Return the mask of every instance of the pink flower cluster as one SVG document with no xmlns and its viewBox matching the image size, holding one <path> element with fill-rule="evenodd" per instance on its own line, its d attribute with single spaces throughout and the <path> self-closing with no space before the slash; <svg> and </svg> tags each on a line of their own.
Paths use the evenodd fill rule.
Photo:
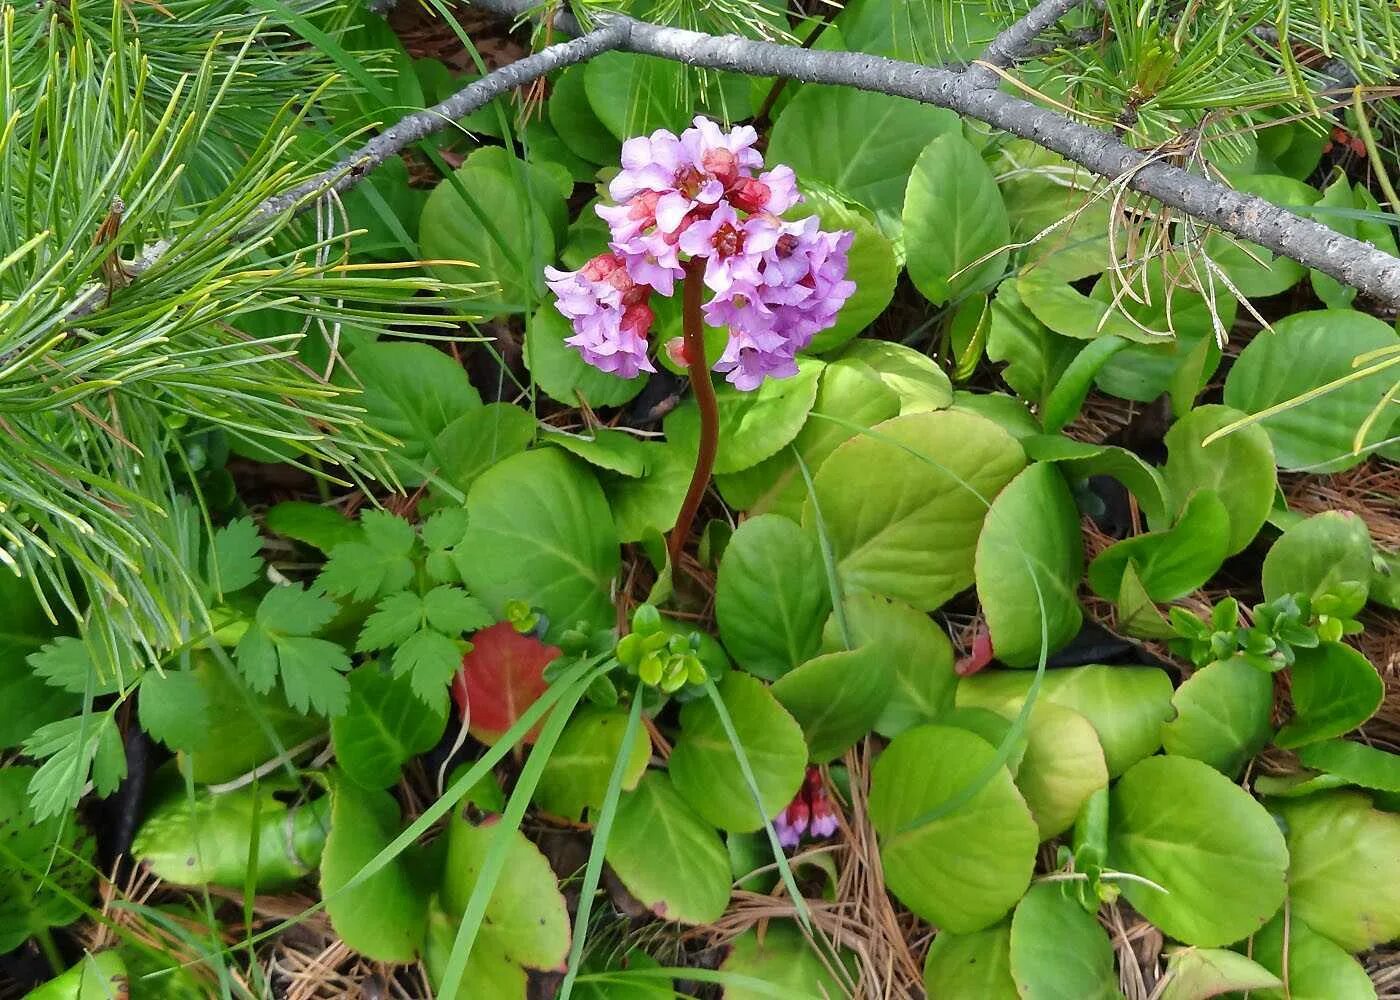
<svg viewBox="0 0 1400 1000">
<path fill-rule="evenodd" d="M 822 783 L 820 772 L 816 767 L 808 766 L 802 787 L 789 805 L 774 819 L 774 828 L 781 845 L 790 848 L 796 847 L 804 834 L 814 839 L 822 839 L 832 836 L 838 828 L 836 817 Z"/>
<path fill-rule="evenodd" d="M 545 269 L 559 311 L 572 322 L 575 335 L 567 339 L 593 367 L 629 378 L 654 368 L 648 357 L 647 334 L 655 318 L 648 304 L 652 291 L 670 297 L 688 262 L 703 261 L 703 282 L 712 294 L 703 307 L 706 324 L 729 329 L 728 345 L 713 367 L 739 389 L 753 390 L 767 377 L 786 377 L 797 373 L 795 356 L 820 331 L 829 327 L 856 286 L 845 278 L 852 232 L 822 232 L 814 215 L 793 223 L 779 217 L 800 200 L 793 170 L 781 164 L 763 172 L 755 129 L 744 125 L 725 132 L 701 116 L 679 137 L 665 130 L 627 140 L 622 147 L 622 169 L 608 185 L 616 204 L 597 207 L 612 232 L 608 250 L 573 272 Z"/>
</svg>

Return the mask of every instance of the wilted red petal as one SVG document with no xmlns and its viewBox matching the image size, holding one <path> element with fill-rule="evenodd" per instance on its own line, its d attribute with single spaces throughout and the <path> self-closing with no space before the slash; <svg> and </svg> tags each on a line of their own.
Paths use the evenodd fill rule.
<svg viewBox="0 0 1400 1000">
<path fill-rule="evenodd" d="M 491 745 L 502 736 L 549 686 L 542 676 L 546 666 L 562 654 L 560 649 L 517 632 L 510 622 L 502 622 L 479 631 L 472 636 L 472 649 L 463 658 L 462 668 L 453 680 L 452 697 L 472 736 Z M 538 724 L 526 737 L 526 742 L 533 742 L 539 729 Z"/>
</svg>

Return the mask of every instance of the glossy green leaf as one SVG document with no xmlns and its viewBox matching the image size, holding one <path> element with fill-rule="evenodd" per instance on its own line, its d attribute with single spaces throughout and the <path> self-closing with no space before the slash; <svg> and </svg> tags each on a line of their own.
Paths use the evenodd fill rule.
<svg viewBox="0 0 1400 1000">
<path fill-rule="evenodd" d="M 432 748 L 441 736 L 446 724 L 446 715 L 426 705 L 415 695 L 410 678 L 391 676 L 378 663 L 369 662 L 349 674 L 350 698 L 347 712 L 331 721 L 332 744 L 337 762 L 348 778 L 368 789 L 388 788 L 397 782 L 403 765 L 415 756 Z"/>
<path fill-rule="evenodd" d="M 1056 281 L 1051 275 L 1035 270 L 1022 273 L 1016 280 L 1016 289 L 1020 299 L 1035 318 L 1056 334 L 1080 340 L 1090 340 L 1109 335 L 1147 345 L 1162 345 L 1168 343 L 1171 334 L 1165 323 L 1147 324 L 1146 330 L 1124 316 L 1122 304 L 1116 305 L 1107 297 L 1085 295 L 1070 285 Z"/>
<path fill-rule="evenodd" d="M 628 711 L 620 707 L 609 708 L 587 705 L 578 709 L 570 719 L 543 770 L 534 798 L 537 805 L 550 814 L 572 821 L 580 820 L 585 809 L 596 811 L 602 807 L 611 773 L 618 756 L 623 750 L 622 742 L 627 726 Z M 644 773 L 651 754 L 651 743 L 645 729 L 637 726 L 631 742 L 626 748 L 627 758 L 621 786 L 626 792 L 634 789 Z"/>
<path fill-rule="evenodd" d="M 1160 471 L 1132 452 L 1118 446 L 1090 444 L 1059 435 L 1038 435 L 1022 438 L 1022 444 L 1031 460 L 1057 463 L 1070 481 L 1082 481 L 1099 474 L 1114 477 L 1132 493 L 1150 523 L 1156 523 L 1166 517 L 1166 487 Z"/>
<path fill-rule="evenodd" d="M 823 364 L 815 359 L 799 360 L 799 374 L 787 379 L 766 379 L 758 389 L 744 392 L 724 382 L 716 387 L 720 432 L 715 472 L 719 474 L 737 472 L 759 463 L 790 443 L 801 429 L 815 402 L 818 380 Z M 664 426 L 668 439 L 676 444 L 683 454 L 694 456 L 699 442 L 699 415 L 694 399 L 690 399 L 667 415 Z"/>
<path fill-rule="evenodd" d="M 1087 800 L 1097 791 L 1107 787 L 1109 778 L 1102 747 L 1094 728 L 1082 714 L 1048 701 L 1038 702 L 1033 708 L 1025 729 L 1026 747 L 1015 775 L 1015 782 L 1035 820 L 1042 840 L 1059 835 L 1070 828 Z"/>
<path fill-rule="evenodd" d="M 934 137 L 958 131 L 958 119 L 953 113 L 914 101 L 843 87 L 806 85 L 796 94 L 774 124 L 767 152 L 769 162 L 788 164 L 803 180 L 820 182 L 853 199 L 874 212 L 881 229 L 890 237 L 898 234 L 908 178 L 920 154 Z"/>
<path fill-rule="evenodd" d="M 449 423 L 436 437 L 431 450 L 438 475 L 459 490 L 465 492 L 479 475 L 501 460 L 525 450 L 535 437 L 538 422 L 529 410 L 507 403 L 491 403 L 469 411 Z"/>
<path fill-rule="evenodd" d="M 886 308 L 893 297 L 900 268 L 892 243 L 865 214 L 846 204 L 837 195 L 812 185 L 803 184 L 805 202 L 786 216 L 793 219 L 818 214 L 824 231 L 850 231 L 854 236 L 849 250 L 846 279 L 855 283 L 856 289 L 838 312 L 833 326 L 818 333 L 804 350 L 809 353 L 820 353 L 832 350 L 864 331 Z"/>
<path fill-rule="evenodd" d="M 1106 933 L 1095 918 L 1060 883 L 1043 882 L 1033 885 L 1016 907 L 1011 924 L 1009 950 L 1010 969 L 1022 1000 L 1115 1000 L 1119 997 L 1113 947 Z"/>
<path fill-rule="evenodd" d="M 691 925 L 703 925 L 720 918 L 729 903 L 731 877 L 728 856 L 715 828 L 700 817 L 672 787 L 671 779 L 663 772 L 651 771 L 644 775 L 636 789 L 621 797 L 616 822 L 606 848 L 606 859 L 623 886 L 647 908 L 663 919 Z"/>
<path fill-rule="evenodd" d="M 610 165 L 618 161 L 621 147 L 618 138 L 608 131 L 592 110 L 586 90 L 585 79 L 586 67 L 573 66 L 566 69 L 554 80 L 547 105 L 548 118 L 563 143 L 577 156 L 593 164 Z"/>
<path fill-rule="evenodd" d="M 1019 1000 L 1020 996 L 1010 969 L 1010 922 L 1007 921 L 979 931 L 959 935 L 946 930 L 939 931 L 929 948 L 924 965 L 924 986 L 928 997 L 975 997 L 979 1000 Z"/>
<path fill-rule="evenodd" d="M 814 657 L 786 674 L 773 685 L 772 692 L 801 726 L 814 762 L 827 762 L 841 755 L 869 732 L 887 704 L 894 684 L 895 667 L 882 644 L 871 643 L 854 649 L 827 653 Z"/>
<path fill-rule="evenodd" d="M 1078 634 L 1083 618 L 1076 595 L 1083 570 L 1083 547 L 1077 506 L 1063 477 L 1054 464 L 1036 463 L 1023 470 L 1004 488 L 993 503 L 977 542 L 975 564 L 977 591 L 998 661 L 1009 666 L 1034 666 L 1042 652 L 1053 653 Z M 1037 527 L 1032 533 L 1025 530 L 1031 523 Z"/>
<path fill-rule="evenodd" d="M 1224 403 L 1251 415 L 1353 373 L 1353 359 L 1368 352 L 1396 346 L 1400 341 L 1392 327 L 1363 313 L 1343 309 L 1295 313 L 1274 322 L 1272 331 L 1262 331 L 1250 341 L 1232 367 L 1225 383 Z M 1394 371 L 1383 371 L 1362 378 L 1261 421 L 1273 442 L 1279 468 L 1330 473 L 1352 467 L 1363 460 L 1363 456 L 1351 454 L 1355 433 L 1394 381 Z M 1390 422 L 1382 418 L 1373 427 L 1367 442 L 1382 440 L 1390 435 Z"/>
<path fill-rule="evenodd" d="M 1129 341 L 1114 335 L 1107 335 L 1096 339 L 1083 347 L 1077 352 L 1045 399 L 1041 414 L 1045 430 L 1052 433 L 1060 430 L 1077 416 L 1098 372 L 1118 353 L 1129 346 Z"/>
<path fill-rule="evenodd" d="M 620 542 L 638 542 L 650 532 L 665 534 L 674 526 L 693 472 L 694 456 L 671 442 L 648 442 L 645 447 L 647 471 L 641 476 L 636 478 L 604 473 L 599 479 L 611 505 Z"/>
<path fill-rule="evenodd" d="M 993 300 L 986 349 L 987 357 L 994 362 L 1007 362 L 1000 376 L 1012 390 L 1037 409 L 1043 407 L 1061 378 L 1083 346 L 1080 342 L 1053 332 L 1033 314 L 1022 299 L 1015 282 L 1007 280 L 999 286 Z"/>
<path fill-rule="evenodd" d="M 892 738 L 914 726 L 933 721 L 952 708 L 957 679 L 953 669 L 953 647 L 942 627 L 926 614 L 898 601 L 862 592 L 845 597 L 846 622 L 853 647 L 875 646 L 892 667 L 893 677 L 888 698 L 872 727 L 882 735 Z M 833 614 L 823 630 L 823 649 L 833 651 L 845 648 L 839 623 Z"/>
<path fill-rule="evenodd" d="M 1343 618 L 1351 617 L 1361 610 L 1368 596 L 1373 569 L 1374 548 L 1366 523 L 1352 511 L 1324 511 L 1291 526 L 1271 547 L 1263 562 L 1261 580 L 1266 600 L 1274 600 L 1290 593 L 1309 598 L 1318 612 L 1325 609 L 1317 603 L 1322 599 L 1327 614 Z"/>
<path fill-rule="evenodd" d="M 1239 953 L 1224 949 L 1179 947 L 1169 950 L 1167 960 L 1166 985 L 1161 994 L 1161 1000 L 1202 1000 L 1239 991 L 1254 991 L 1280 985 L 1280 980 L 1267 968 Z M 1249 997 L 1264 995 L 1248 992 Z"/>
<path fill-rule="evenodd" d="M 820 644 L 822 625 L 831 609 L 831 598 L 816 537 L 786 518 L 770 514 L 748 519 L 736 530 L 725 551 L 716 582 L 715 611 L 721 637 L 729 654 L 745 669 L 765 679 L 777 679 L 815 654 Z"/>
<path fill-rule="evenodd" d="M 1298 748 L 1298 756 L 1304 766 L 1342 779 L 1352 784 L 1382 792 L 1400 792 L 1400 755 L 1358 742 L 1336 739 L 1311 744 Z"/>
<path fill-rule="evenodd" d="M 1295 648 L 1296 659 L 1291 669 L 1290 691 L 1295 715 L 1276 733 L 1275 742 L 1279 747 L 1292 748 L 1342 735 L 1364 722 L 1379 708 L 1384 697 L 1385 685 L 1368 659 L 1352 647 L 1339 643 L 1324 642 L 1316 648 Z"/>
<path fill-rule="evenodd" d="M 935 724 L 913 728 L 895 739 L 877 759 L 872 770 L 869 815 L 879 837 L 881 859 L 888 889 L 914 913 L 944 929 L 962 933 L 983 929 L 998 921 L 1022 895 L 1029 883 L 1038 841 L 1035 823 L 1004 766 L 965 803 L 937 819 L 912 828 L 908 824 L 965 791 L 982 776 L 997 752 L 988 742 L 963 730 Z"/>
<path fill-rule="evenodd" d="M 1011 241 L 1005 206 L 993 175 L 974 146 L 956 131 L 936 137 L 920 154 L 909 179 L 903 209 L 903 228 L 910 278 L 923 295 L 937 306 L 970 293 L 991 290 L 1002 276 L 1006 266 L 1006 247 Z"/>
<path fill-rule="evenodd" d="M 1237 658 L 1213 663 L 1196 672 L 1179 687 L 1173 697 L 1176 717 L 1162 726 L 1162 742 L 1167 753 L 1201 760 L 1232 778 L 1238 776 L 1247 761 L 1267 743 L 1272 733 L 1273 684 L 1271 675 Z"/>
<path fill-rule="evenodd" d="M 947 375 L 932 358 L 907 346 L 889 341 L 864 338 L 853 342 L 841 353 L 840 357 L 869 365 L 883 383 L 897 393 L 900 403 L 899 415 L 943 409 L 952 403 L 952 386 Z"/>
<path fill-rule="evenodd" d="M 839 446 L 815 474 L 815 491 L 844 585 L 894 597 L 922 610 L 933 610 L 972 582 L 975 547 L 989 503 L 1025 464 L 1020 447 L 1006 432 L 986 419 L 962 412 L 940 411 L 902 416 L 876 426 L 873 436 L 858 436 Z M 882 470 L 878 478 L 870 477 L 873 469 Z M 803 518 L 812 518 L 810 504 Z"/>
<path fill-rule="evenodd" d="M 801 727 L 760 680 L 733 671 L 717 686 L 752 772 L 762 801 L 761 816 L 717 710 L 708 698 L 688 702 L 681 711 L 681 727 L 668 762 L 675 789 L 703 819 L 728 832 L 754 831 L 786 807 L 801 786 L 808 754 Z"/>
<path fill-rule="evenodd" d="M 1160 756 L 1145 758 L 1128 770 L 1112 789 L 1110 801 L 1109 867 L 1150 879 L 1167 892 L 1131 880 L 1120 884 L 1129 902 L 1165 934 L 1187 944 L 1210 947 L 1232 943 L 1261 928 L 1283 902 L 1289 857 L 1282 834 L 1266 810 L 1245 791 L 1204 763 L 1184 757 Z"/>
<path fill-rule="evenodd" d="M 330 829 L 321 863 L 321 889 L 335 933 L 350 947 L 371 960 L 390 962 L 412 962 L 422 945 L 428 921 L 427 887 L 416 884 L 403 855 L 365 880 L 345 889 L 348 883 L 393 840 L 400 830 L 399 806 L 388 792 L 370 789 L 342 778 L 332 780 Z"/>
<path fill-rule="evenodd" d="M 1174 517 L 1184 510 L 1192 494 L 1200 490 L 1213 490 L 1225 506 L 1229 519 L 1228 554 L 1235 554 L 1245 548 L 1263 525 L 1273 504 L 1276 482 L 1273 450 L 1267 434 L 1258 426 L 1246 427 L 1207 446 L 1201 444 L 1211 433 L 1245 415 L 1226 406 L 1209 405 L 1196 408 L 1175 423 L 1166 434 L 1168 458 L 1163 474 L 1170 511 Z M 1152 527 L 1166 527 L 1164 521 Z"/>
<path fill-rule="evenodd" d="M 469 523 L 460 569 L 470 589 L 499 614 L 509 600 L 523 600 L 546 611 L 551 621 L 551 637 L 581 620 L 603 627 L 615 624 L 610 590 L 620 562 L 617 537 L 606 500 L 592 473 L 573 459 L 555 450 L 546 449 L 513 456 L 484 473 L 473 486 L 467 500 Z"/>
<path fill-rule="evenodd" d="M 606 428 L 595 428 L 588 432 L 576 434 L 550 430 L 543 433 L 541 442 L 559 447 L 597 468 L 633 478 L 641 477 L 646 471 L 648 452 L 642 439 L 624 431 Z"/>
<path fill-rule="evenodd" d="M 336 508 L 302 501 L 285 501 L 270 508 L 265 515 L 264 524 L 269 531 L 311 546 L 327 554 L 342 542 L 363 541 L 360 525 Z"/>
<path fill-rule="evenodd" d="M 1251 1000 L 1376 1000 L 1376 989 L 1364 967 L 1342 947 L 1310 928 L 1295 912 L 1287 922 L 1287 954 L 1285 962 L 1285 929 L 1284 914 L 1280 913 L 1252 939 L 1252 953 L 1255 960 L 1278 977 L 1287 976 L 1287 989 L 1259 988 L 1250 994 Z"/>
<path fill-rule="evenodd" d="M 1125 567 L 1132 562 L 1146 592 L 1153 600 L 1165 602 L 1184 596 L 1206 583 L 1218 570 L 1226 557 L 1230 543 L 1231 524 L 1228 510 L 1214 490 L 1200 490 L 1191 496 L 1174 526 L 1169 529 L 1138 535 L 1113 544 L 1091 562 L 1088 569 L 1088 580 L 1096 594 L 1111 601 L 1118 596 Z"/>
<path fill-rule="evenodd" d="M 761 939 L 755 927 L 731 941 L 729 953 L 719 967 L 721 973 L 751 977 L 780 990 L 792 999 L 847 996 L 850 992 L 845 984 L 853 981 L 848 968 L 840 979 L 835 976 L 813 942 L 808 941 L 799 927 L 791 921 L 775 921 L 765 925 Z M 741 985 L 725 984 L 722 1000 L 771 1000 L 772 994 L 753 990 Z"/>
<path fill-rule="evenodd" d="M 86 953 L 80 961 L 58 976 L 26 994 L 23 1000 L 125 1000 L 130 994 L 130 979 L 127 966 L 118 950 L 109 950 Z"/>
<path fill-rule="evenodd" d="M 697 101 L 712 108 L 713 117 L 740 120 L 751 115 L 746 80 L 721 73 L 710 73 L 702 80 L 681 65 L 658 57 L 616 52 L 605 52 L 590 59 L 584 68 L 584 81 L 587 97 L 593 113 L 617 139 L 646 135 L 662 127 L 678 134 L 690 126 Z M 694 27 L 704 30 L 705 24 L 692 22 Z"/>
</svg>

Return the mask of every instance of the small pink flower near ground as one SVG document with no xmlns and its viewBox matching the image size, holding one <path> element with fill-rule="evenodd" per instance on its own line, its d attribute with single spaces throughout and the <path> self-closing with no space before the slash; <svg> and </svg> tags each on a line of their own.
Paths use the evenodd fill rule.
<svg viewBox="0 0 1400 1000">
<path fill-rule="evenodd" d="M 834 835 L 838 828 L 835 812 L 825 791 L 819 769 L 810 765 L 806 772 L 802 787 L 789 805 L 773 821 L 781 845 L 788 848 L 795 848 L 805 836 L 811 839 L 824 839 Z"/>
</svg>

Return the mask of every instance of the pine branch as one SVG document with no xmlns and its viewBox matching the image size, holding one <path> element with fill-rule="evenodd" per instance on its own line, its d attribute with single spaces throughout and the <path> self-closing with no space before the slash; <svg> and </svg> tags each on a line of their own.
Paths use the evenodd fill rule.
<svg viewBox="0 0 1400 1000">
<path fill-rule="evenodd" d="M 1400 310 L 1400 258 L 1253 196 L 1165 162 L 1160 152 L 1130 148 L 1112 135 L 1015 96 L 980 86 L 960 73 L 862 53 L 809 49 L 731 36 L 720 37 L 641 21 L 623 15 L 598 12 L 593 17 L 600 26 L 622 29 L 616 48 L 700 67 L 768 77 L 787 77 L 807 82 L 854 87 L 944 107 L 1040 145 L 1095 173 L 1242 239 L 1256 243 L 1363 292 L 1383 304 Z M 530 9 L 529 0 L 473 0 L 475 6 L 515 19 Z M 573 17 L 556 16 L 555 30 L 578 29 Z"/>
<path fill-rule="evenodd" d="M 1041 35 L 1072 10 L 1082 4 L 1086 0 L 1041 0 L 1027 14 L 994 37 L 975 62 L 964 71 L 968 81 L 979 87 L 997 87 L 1001 78 L 996 69 L 1006 69 L 1022 59 Z"/>
</svg>

